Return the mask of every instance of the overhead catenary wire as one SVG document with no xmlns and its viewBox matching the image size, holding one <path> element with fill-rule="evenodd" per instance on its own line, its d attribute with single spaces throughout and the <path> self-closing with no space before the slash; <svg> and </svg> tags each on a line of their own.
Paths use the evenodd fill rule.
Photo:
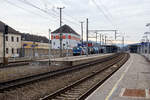
<svg viewBox="0 0 150 100">
<path fill-rule="evenodd" d="M 102 2 L 103 1 L 99 0 L 99 2 L 104 9 L 109 15 L 112 20 L 113 20 L 113 17 L 111 13 L 110 12 Z"/>
<path fill-rule="evenodd" d="M 105 13 L 101 8 L 102 7 L 98 7 L 100 6 L 95 2 L 97 1 L 93 0 L 92 1 L 95 5 L 100 13 L 102 13 L 107 20 L 107 22 L 108 20 L 110 24 L 111 22 L 112 26 L 114 26 L 113 22 L 112 21 Z"/>
<path fill-rule="evenodd" d="M 55 18 L 59 19 L 59 16 L 57 16 L 50 12 L 48 12 L 45 10 L 33 4 L 26 0 L 18 0 L 21 2 L 28 5 L 41 11 L 49 15 L 49 16 L 53 16 Z M 73 24 L 75 24 L 80 25 L 72 21 L 65 18 L 63 19 Z"/>
<path fill-rule="evenodd" d="M 41 8 L 31 3 L 26 0 L 19 0 L 19 2 L 21 2 L 36 9 L 40 10 L 42 12 L 47 14 L 49 16 L 47 17 L 48 16 L 44 16 L 39 13 L 35 13 L 35 12 L 23 7 L 24 6 L 20 6 L 15 3 L 8 0 L 4 0 L 5 2 L 20 9 L 27 11 L 27 12 L 32 14 L 37 15 L 45 19 L 49 19 L 49 17 L 54 18 L 53 19 L 53 21 L 51 18 L 51 21 L 56 22 L 57 21 L 56 18 L 58 19 L 59 16 L 52 14 L 54 13 L 48 12 L 48 11 Z M 79 23 L 77 23 L 73 21 L 69 20 L 65 18 L 63 18 L 65 22 L 66 21 L 68 23 L 70 23 L 79 27 L 80 27 Z M 54 16 L 51 16 L 52 15 Z"/>
<path fill-rule="evenodd" d="M 39 1 L 43 2 L 45 9 L 46 11 L 48 9 L 47 4 L 45 1 L 46 0 L 41 0 Z"/>
<path fill-rule="evenodd" d="M 112 20 L 114 19 L 112 15 L 108 9 L 102 2 L 102 0 L 99 0 L 99 2 L 106 12 L 107 12 L 111 19 Z M 112 22 L 115 28 L 117 28 L 117 26 L 115 22 L 113 21 Z"/>
<path fill-rule="evenodd" d="M 68 1 L 64 0 L 58 0 L 63 3 L 67 6 L 69 4 L 70 5 L 69 1 L 70 2 L 71 1 L 67 0 Z M 78 19 L 74 17 L 69 15 L 66 13 L 63 14 L 75 20 L 76 22 Z M 57 13 L 59 12 L 57 12 L 53 10 L 53 12 Z M 45 2 L 44 5 L 46 5 Z M 44 0 L 40 0 L 42 1 Z"/>
<path fill-rule="evenodd" d="M 58 16 L 57 16 L 52 13 L 48 12 L 45 10 L 33 4 L 26 0 L 17 0 L 25 4 L 37 9 L 40 10 L 40 11 L 45 13 L 49 15 L 53 18 L 56 18 L 56 20 Z"/>
<path fill-rule="evenodd" d="M 17 4 L 14 3 L 9 1 L 10 0 L 4 0 L 5 2 L 11 5 L 21 9 L 27 12 L 31 13 L 35 15 L 37 15 L 44 18 L 48 19 L 48 17 L 44 16 L 41 15 L 41 14 L 33 12 L 34 11 L 29 10 L 17 5 Z"/>
<path fill-rule="evenodd" d="M 78 28 L 79 26 L 78 22 L 80 21 L 78 19 L 70 15 L 65 12 L 63 12 L 63 15 L 66 17 L 68 17 L 74 20 L 75 21 L 71 21 L 65 18 L 63 19 L 65 20 L 75 24 L 78 25 Z M 64 2 L 66 5 L 67 6 L 68 5 L 70 1 L 63 0 L 59 0 L 60 2 Z M 57 11 L 53 10 L 52 10 L 54 13 L 59 14 Z M 77 22 L 77 23 L 76 24 L 76 22 Z"/>
<path fill-rule="evenodd" d="M 50 20 L 49 19 L 50 16 L 44 16 L 39 13 L 36 13 L 30 10 L 26 9 L 25 8 L 14 3 L 8 0 L 4 0 L 5 2 L 15 7 L 23 10 L 33 15 L 39 16 L 41 18 L 42 17 L 44 19 Z M 32 30 L 29 30 L 31 29 L 26 28 L 15 27 L 16 29 L 21 30 L 26 33 L 27 33 Z M 50 21 L 56 22 L 56 20 L 52 20 Z M 41 35 L 45 36 L 46 35 L 42 35 L 45 33 L 41 33 Z M 26 31 L 24 30 L 28 30 L 28 32 Z M 32 33 L 32 32 L 31 31 L 31 33 Z M 35 33 L 36 33 L 36 32 L 35 31 Z"/>
</svg>

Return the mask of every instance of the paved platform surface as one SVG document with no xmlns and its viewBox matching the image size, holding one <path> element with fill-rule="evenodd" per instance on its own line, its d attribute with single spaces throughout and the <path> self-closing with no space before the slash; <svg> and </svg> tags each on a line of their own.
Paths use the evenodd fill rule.
<svg viewBox="0 0 150 100">
<path fill-rule="evenodd" d="M 113 54 L 114 53 L 111 53 L 107 54 L 94 54 L 86 56 L 87 55 L 75 56 L 70 56 L 66 57 L 54 58 L 56 59 L 52 58 L 51 61 L 74 61 L 83 60 L 87 59 L 94 58 L 102 56 L 108 56 Z M 45 61 L 50 59 L 44 59 L 42 60 L 37 60 L 40 61 Z"/>
<path fill-rule="evenodd" d="M 86 100 L 150 100 L 150 62 L 148 62 L 141 56 L 137 54 L 130 54 L 131 57 L 130 58 L 116 73 L 112 76 L 102 85 L 89 96 Z"/>
<path fill-rule="evenodd" d="M 73 66 L 86 63 L 89 62 L 97 60 L 101 58 L 103 58 L 114 54 L 115 53 L 110 53 L 108 54 L 98 54 L 90 55 L 86 56 L 86 55 L 79 56 L 75 56 L 65 57 L 59 58 L 53 59 L 55 58 L 51 59 L 50 60 L 52 65 L 53 63 L 58 65 L 61 66 Z M 49 59 L 45 59 L 43 60 L 37 60 L 36 63 L 38 62 L 38 64 L 42 65 L 46 65 L 44 64 L 48 65 L 49 61 Z"/>
</svg>

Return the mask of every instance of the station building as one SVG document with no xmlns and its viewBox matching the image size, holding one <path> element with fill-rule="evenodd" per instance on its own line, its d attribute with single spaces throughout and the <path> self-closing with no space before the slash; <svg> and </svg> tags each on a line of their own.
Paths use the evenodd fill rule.
<svg viewBox="0 0 150 100">
<path fill-rule="evenodd" d="M 35 57 L 48 56 L 48 53 L 50 47 L 51 49 L 51 44 L 50 44 L 48 39 L 46 37 L 34 35 L 22 33 L 19 32 L 9 26 L 8 27 L 8 34 L 5 35 L 5 57 L 9 58 L 12 57 Z M 3 56 L 3 36 L 5 29 L 4 27 L 6 24 L 0 21 L 0 48 L 1 46 L 0 51 L 0 58 L 4 57 Z"/>
<path fill-rule="evenodd" d="M 62 49 L 71 49 L 76 46 L 80 43 L 80 35 L 76 32 L 69 26 L 67 25 L 63 25 L 63 26 L 59 28 L 52 32 L 51 37 L 52 45 L 52 49 L 60 49 L 60 32 L 62 35 Z"/>
<path fill-rule="evenodd" d="M 27 33 L 28 34 L 22 33 L 21 36 L 22 40 L 21 45 L 21 54 L 19 54 L 23 57 L 31 57 L 29 58 L 36 57 L 44 57 L 48 56 L 49 50 L 50 47 L 51 49 L 51 44 L 49 43 L 49 39 L 45 38 L 47 37 L 34 35 Z"/>
<path fill-rule="evenodd" d="M 5 35 L 5 56 L 8 57 L 19 57 L 19 54 L 21 46 L 21 34 L 17 31 L 9 26 L 8 27 L 8 34 Z M 0 58 L 3 57 L 3 39 L 4 29 L 5 31 L 4 27 L 6 24 L 0 21 Z"/>
</svg>

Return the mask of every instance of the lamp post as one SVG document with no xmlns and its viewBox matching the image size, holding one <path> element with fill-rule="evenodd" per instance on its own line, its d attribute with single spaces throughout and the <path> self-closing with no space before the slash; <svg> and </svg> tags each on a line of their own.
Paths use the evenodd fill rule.
<svg viewBox="0 0 150 100">
<path fill-rule="evenodd" d="M 51 30 L 50 28 L 49 30 L 49 36 L 48 34 L 49 38 L 49 54 L 48 52 L 49 56 L 49 67 L 51 63 L 50 62 L 50 48 L 51 50 L 50 42 Z"/>
<path fill-rule="evenodd" d="M 4 29 L 3 38 L 3 67 L 4 67 L 6 62 L 5 55 L 5 48 L 6 50 L 5 45 L 5 35 L 8 34 L 8 25 L 4 25 Z"/>
<path fill-rule="evenodd" d="M 61 32 L 62 20 L 62 9 L 66 8 L 64 7 L 58 7 L 56 8 L 60 10 L 60 30 Z M 60 31 L 60 57 L 62 57 L 62 35 L 63 35 Z"/>
<path fill-rule="evenodd" d="M 150 46 L 150 42 L 149 44 L 150 40 L 148 36 L 150 33 L 150 32 L 146 32 L 144 33 L 146 36 L 146 41 L 148 45 L 147 46 L 147 56 L 149 60 L 149 58 Z"/>
<path fill-rule="evenodd" d="M 143 44 L 145 39 L 142 38 L 141 41 L 141 52 L 139 53 L 143 54 L 144 49 L 144 45 Z"/>
<path fill-rule="evenodd" d="M 88 25 L 88 17 L 86 20 L 86 48 L 87 46 L 86 56 L 88 56 L 88 32 L 89 34 Z"/>
<path fill-rule="evenodd" d="M 150 56 L 149 52 L 150 54 L 150 40 L 149 38 L 148 44 L 148 58 L 150 61 L 150 57 L 149 56 Z M 148 23 L 147 22 L 146 27 L 149 27 L 149 31 L 150 31 L 150 23 Z M 145 34 L 150 34 L 150 32 L 145 32 L 147 33 Z"/>
<path fill-rule="evenodd" d="M 146 45 L 145 47 L 145 44 L 147 41 L 148 40 L 147 35 L 142 37 L 143 38 L 145 43 L 144 42 L 143 48 L 143 52 L 144 54 L 147 53 L 145 49 Z"/>
</svg>

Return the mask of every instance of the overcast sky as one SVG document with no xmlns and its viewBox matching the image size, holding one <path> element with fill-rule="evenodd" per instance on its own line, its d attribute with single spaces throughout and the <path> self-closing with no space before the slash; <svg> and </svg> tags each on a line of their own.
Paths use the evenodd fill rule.
<svg viewBox="0 0 150 100">
<path fill-rule="evenodd" d="M 59 10 L 56 8 L 62 6 L 66 7 L 62 10 L 63 22 L 63 24 L 67 24 L 69 25 L 76 31 L 80 34 L 80 21 L 84 21 L 84 26 L 85 26 L 86 18 L 89 18 L 89 29 L 117 29 L 121 35 L 125 34 L 125 40 L 129 42 L 139 42 L 142 36 L 145 31 L 148 31 L 148 29 L 145 25 L 150 22 L 150 0 L 0 0 L 0 20 L 6 23 L 17 30 L 21 32 L 25 32 L 33 34 L 43 35 L 44 36 L 48 36 L 48 30 L 49 28 L 53 31 L 59 27 Z M 109 38 L 114 39 L 114 33 L 112 32 L 105 32 L 102 34 L 106 34 Z M 84 28 L 84 35 L 85 33 L 85 27 Z M 40 10 L 38 9 L 42 9 L 43 11 Z"/>
</svg>

